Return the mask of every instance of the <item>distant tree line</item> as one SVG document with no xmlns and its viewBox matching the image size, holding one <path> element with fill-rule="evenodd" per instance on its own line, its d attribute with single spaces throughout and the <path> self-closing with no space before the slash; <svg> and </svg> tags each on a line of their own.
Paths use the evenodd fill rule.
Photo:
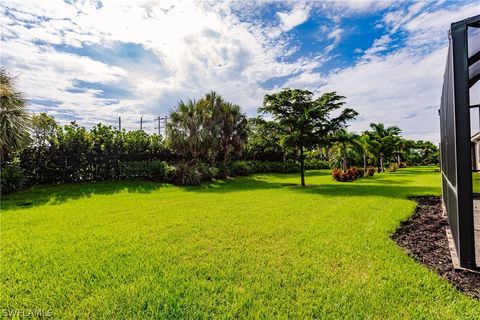
<svg viewBox="0 0 480 320">
<path fill-rule="evenodd" d="M 26 101 L 22 93 L 15 90 L 14 79 L 2 68 L 0 74 L 1 107 L 0 116 L 0 170 L 2 192 L 7 193 L 26 185 L 138 178 L 170 182 L 183 185 L 193 185 L 209 179 L 260 172 L 299 172 L 301 185 L 305 185 L 304 170 L 309 169 L 342 168 L 375 166 L 380 173 L 393 163 L 398 165 L 437 164 L 439 156 L 438 148 L 429 141 L 411 141 L 400 136 L 401 130 L 397 127 L 386 127 L 380 123 L 371 123 L 370 129 L 360 134 L 355 134 L 346 130 L 348 121 L 354 119 L 358 114 L 354 109 L 345 107 L 345 97 L 329 92 L 315 98 L 312 92 L 306 90 L 288 89 L 266 96 L 258 113 L 268 116 L 268 120 L 262 117 L 248 118 L 239 106 L 226 101 L 218 93 L 210 92 L 199 100 L 180 101 L 170 114 L 166 137 L 141 131 L 120 131 L 110 126 L 99 124 L 88 130 L 74 122 L 61 127 L 53 117 L 45 113 L 29 114 L 26 109 Z"/>
</svg>

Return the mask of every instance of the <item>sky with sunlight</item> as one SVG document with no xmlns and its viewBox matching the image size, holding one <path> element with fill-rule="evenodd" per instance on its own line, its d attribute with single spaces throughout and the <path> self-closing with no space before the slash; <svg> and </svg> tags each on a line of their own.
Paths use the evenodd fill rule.
<svg viewBox="0 0 480 320">
<path fill-rule="evenodd" d="M 343 1 L 288 2 L 270 1 L 194 2 L 190 1 L 58 0 L 3 0 L 1 6 L 1 65 L 17 77 L 17 86 L 28 97 L 30 111 L 48 113 L 64 123 L 74 120 L 87 127 L 99 122 L 114 125 L 120 115 L 125 129 L 137 129 L 141 115 L 146 120 L 145 129 L 153 132 L 153 117 L 166 115 L 180 100 L 196 99 L 214 89 L 227 100 L 240 105 L 249 116 L 254 116 L 262 103 L 264 95 L 285 87 L 309 89 L 317 94 L 333 90 L 347 97 L 347 104 L 360 112 L 358 119 L 352 122 L 350 128 L 358 132 L 367 129 L 369 122 L 383 122 L 389 125 L 398 125 L 409 138 L 438 140 L 438 112 L 448 42 L 447 31 L 451 23 L 480 13 L 480 0 L 450 1 Z"/>
</svg>

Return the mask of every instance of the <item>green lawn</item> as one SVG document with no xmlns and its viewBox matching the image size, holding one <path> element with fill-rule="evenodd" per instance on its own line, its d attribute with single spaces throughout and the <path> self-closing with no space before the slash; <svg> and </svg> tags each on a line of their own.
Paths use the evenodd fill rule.
<svg viewBox="0 0 480 320">
<path fill-rule="evenodd" d="M 480 303 L 463 295 L 434 273 L 411 259 L 389 237 L 403 219 L 408 219 L 416 206 L 407 196 L 440 194 L 440 176 L 433 167 L 405 169 L 358 180 L 352 183 L 333 182 L 329 171 L 309 171 L 306 180 L 311 186 L 304 189 L 290 185 L 299 181 L 297 175 L 265 174 L 188 188 L 144 182 L 99 183 L 38 188 L 14 195 L 3 201 L 1 216 L 1 270 L 0 309 L 50 309 L 56 317 L 105 318 L 294 318 L 379 319 L 406 318 L 471 319 L 480 317 Z"/>
</svg>

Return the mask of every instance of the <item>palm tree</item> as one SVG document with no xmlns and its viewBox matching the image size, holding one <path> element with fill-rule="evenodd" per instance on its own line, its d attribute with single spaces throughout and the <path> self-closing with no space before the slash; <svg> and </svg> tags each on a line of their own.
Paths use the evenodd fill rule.
<svg viewBox="0 0 480 320">
<path fill-rule="evenodd" d="M 395 142 L 395 146 L 397 158 L 397 163 L 398 167 L 400 167 L 402 160 L 402 154 L 406 153 L 405 152 L 405 149 L 408 145 L 408 141 L 405 139 L 401 137 L 397 137 L 396 141 Z"/>
<path fill-rule="evenodd" d="M 360 150 L 363 160 L 363 168 L 366 173 L 367 165 L 367 156 L 371 153 L 374 148 L 378 146 L 376 141 L 372 140 L 368 134 L 363 134 L 359 136 L 358 136 L 356 140 L 355 139 L 355 144 Z"/>
<path fill-rule="evenodd" d="M 345 129 L 339 129 L 335 134 L 333 138 L 333 140 L 337 142 L 339 145 L 341 150 L 342 158 L 342 168 L 345 172 L 346 171 L 348 167 L 347 156 L 348 146 L 353 144 L 356 138 L 356 135 L 350 132 Z"/>
<path fill-rule="evenodd" d="M 230 103 L 223 100 L 221 96 L 214 92 L 210 92 L 198 101 L 194 101 L 190 100 L 186 102 L 181 101 L 170 115 L 170 122 L 167 127 L 169 140 L 172 148 L 179 153 L 197 160 L 202 160 L 212 164 L 216 161 L 222 165 L 230 159 L 230 156 L 235 153 L 241 153 L 245 144 L 247 135 L 247 121 L 239 106 Z"/>
<path fill-rule="evenodd" d="M 379 172 L 384 172 L 384 160 L 386 156 L 390 155 L 394 147 L 396 138 L 398 137 L 401 131 L 397 126 L 393 126 L 386 128 L 383 123 L 371 123 L 370 126 L 372 131 L 366 133 L 370 135 L 371 139 L 375 140 L 378 144 L 377 152 L 379 161 Z"/>
<path fill-rule="evenodd" d="M 224 101 L 220 95 L 213 91 L 206 94 L 204 98 L 199 101 L 205 108 L 211 116 L 209 123 L 210 129 L 212 133 L 211 141 L 216 149 L 216 159 L 219 164 L 225 164 L 233 153 L 241 153 L 244 147 L 247 137 L 247 120 L 246 115 L 242 113 L 241 108 L 237 105 Z"/>
<path fill-rule="evenodd" d="M 22 93 L 15 90 L 14 87 L 14 78 L 9 75 L 4 68 L 0 68 L 0 103 L 1 107 L 0 112 L 0 160 L 5 160 L 11 152 L 18 150 L 24 147 L 30 142 L 29 129 L 29 116 L 26 110 L 26 101 Z"/>
<path fill-rule="evenodd" d="M 199 154 L 199 150 L 201 150 L 204 134 L 202 134 L 202 130 L 204 127 L 204 123 L 205 117 L 201 114 L 201 110 L 197 107 L 197 103 L 193 100 L 189 100 L 186 102 L 180 101 L 175 110 L 170 113 L 170 121 L 167 127 L 169 140 L 172 148 L 177 151 L 191 157 L 196 158 Z"/>
</svg>

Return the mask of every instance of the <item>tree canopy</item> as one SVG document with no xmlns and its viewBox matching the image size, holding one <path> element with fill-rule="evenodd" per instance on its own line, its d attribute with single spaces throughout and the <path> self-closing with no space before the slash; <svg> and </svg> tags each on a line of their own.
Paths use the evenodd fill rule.
<svg viewBox="0 0 480 320">
<path fill-rule="evenodd" d="M 330 134 L 346 126 L 347 121 L 355 118 L 359 114 L 351 108 L 344 108 L 345 103 L 344 101 L 345 97 L 339 95 L 335 92 L 328 92 L 315 99 L 313 93 L 307 90 L 295 89 L 287 88 L 279 92 L 265 96 L 263 107 L 259 108 L 260 113 L 269 114 L 274 118 L 282 128 L 286 144 L 298 148 L 300 153 L 301 177 L 301 185 L 305 187 L 304 170 L 304 149 L 318 144 Z M 340 113 L 335 117 L 331 117 L 334 110 Z"/>
</svg>

